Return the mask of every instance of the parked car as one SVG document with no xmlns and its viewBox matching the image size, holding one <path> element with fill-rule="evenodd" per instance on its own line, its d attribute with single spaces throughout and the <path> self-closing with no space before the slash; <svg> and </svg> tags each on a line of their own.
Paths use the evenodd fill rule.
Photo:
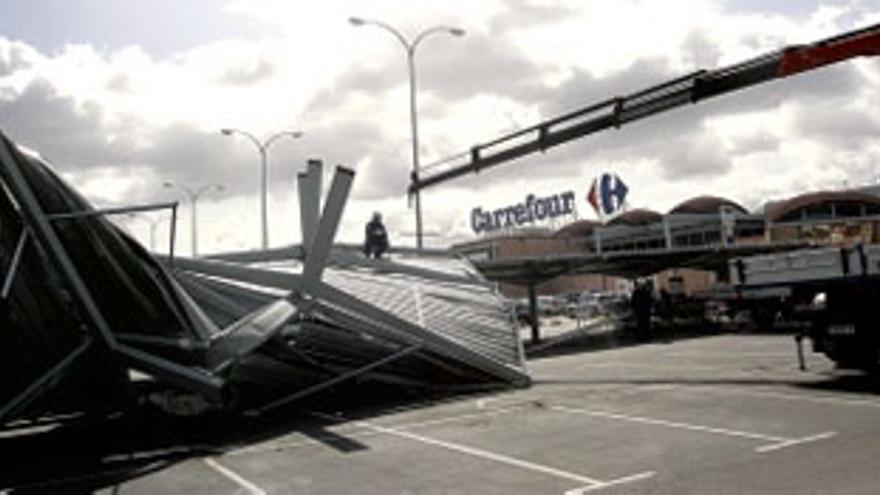
<svg viewBox="0 0 880 495">
<path fill-rule="evenodd" d="M 563 313 L 565 306 L 564 300 L 563 300 L 554 296 L 545 295 L 547 296 L 539 296 L 537 300 L 538 309 L 538 313 L 543 316 L 557 316 Z"/>
<path fill-rule="evenodd" d="M 599 301 L 599 294 L 592 292 L 587 292 L 580 294 L 576 302 L 570 303 L 566 306 L 566 315 L 572 318 L 588 318 L 596 316 L 601 312 L 601 305 Z"/>
</svg>

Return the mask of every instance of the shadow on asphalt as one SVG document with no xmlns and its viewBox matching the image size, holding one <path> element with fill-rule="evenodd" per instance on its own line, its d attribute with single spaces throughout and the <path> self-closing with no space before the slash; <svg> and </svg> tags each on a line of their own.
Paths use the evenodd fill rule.
<svg viewBox="0 0 880 495">
<path fill-rule="evenodd" d="M 422 408 L 459 399 L 464 395 L 446 392 L 418 393 L 363 384 L 355 389 L 341 388 L 308 403 L 308 410 L 293 406 L 259 417 L 236 414 L 207 414 L 189 418 L 174 417 L 154 409 L 142 410 L 134 414 L 120 415 L 103 420 L 75 421 L 29 430 L 0 432 L 0 493 L 18 494 L 45 493 L 91 493 L 97 490 L 108 489 L 169 468 L 189 459 L 215 455 L 297 433 L 342 453 L 351 453 L 366 450 L 370 446 L 328 428 L 339 423 L 388 413 L 397 410 Z M 475 397 L 481 394 L 470 392 L 466 397 Z"/>
<path fill-rule="evenodd" d="M 194 430 L 157 418 L 154 423 L 141 418 L 117 417 L 103 421 L 75 421 L 38 431 L 26 431 L 0 439 L 0 464 L 3 468 L 0 478 L 0 488 L 10 489 L 10 493 L 88 493 L 164 469 L 195 455 L 206 455 L 212 452 L 211 446 L 200 444 L 193 434 Z"/>
<path fill-rule="evenodd" d="M 369 449 L 368 445 L 330 428 L 337 424 L 401 411 L 426 408 L 467 398 L 472 399 L 489 394 L 496 397 L 500 389 L 458 392 L 393 389 L 364 384 L 342 387 L 309 401 L 307 410 L 298 404 L 263 417 L 249 417 L 238 415 L 204 415 L 193 418 L 176 418 L 152 409 L 99 421 L 74 421 L 47 429 L 0 434 L 0 492 L 17 493 L 90 493 L 96 490 L 108 489 L 169 468 L 189 459 L 215 455 L 296 433 L 345 454 Z M 681 378 L 587 378 L 534 380 L 535 385 L 591 386 L 596 385 L 762 386 L 781 385 L 827 393 L 880 395 L 880 379 L 872 375 L 833 371 L 810 382 L 759 377 Z M 630 333 L 618 331 L 585 336 L 529 356 L 531 360 L 570 354 L 708 337 L 733 332 L 679 329 L 674 331 L 658 329 L 650 339 L 641 339 Z"/>
<path fill-rule="evenodd" d="M 799 388 L 806 389 L 828 393 L 842 393 L 853 394 L 876 395 L 880 396 L 880 377 L 877 373 L 853 372 L 845 372 L 843 373 L 833 373 L 825 380 L 821 381 L 793 384 Z"/>
</svg>

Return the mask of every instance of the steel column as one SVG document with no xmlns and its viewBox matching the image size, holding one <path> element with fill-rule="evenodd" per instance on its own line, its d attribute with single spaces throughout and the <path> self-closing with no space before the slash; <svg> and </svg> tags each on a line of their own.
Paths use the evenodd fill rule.
<svg viewBox="0 0 880 495">
<path fill-rule="evenodd" d="M 337 167 L 321 216 L 320 222 L 311 246 L 306 255 L 303 268 L 303 282 L 308 286 L 319 282 L 326 264 L 347 199 L 354 176 L 354 171 L 343 167 Z"/>
<path fill-rule="evenodd" d="M 1 289 L 0 290 L 0 301 L 6 300 L 11 289 L 14 278 L 18 268 L 28 235 L 27 229 L 23 227 L 21 234 L 12 258 L 8 271 Z"/>
<path fill-rule="evenodd" d="M 300 211 L 301 236 L 303 249 L 307 252 L 311 247 L 321 217 L 320 202 L 322 190 L 323 163 L 319 160 L 313 159 L 307 161 L 307 173 L 298 174 L 298 183 Z"/>
</svg>

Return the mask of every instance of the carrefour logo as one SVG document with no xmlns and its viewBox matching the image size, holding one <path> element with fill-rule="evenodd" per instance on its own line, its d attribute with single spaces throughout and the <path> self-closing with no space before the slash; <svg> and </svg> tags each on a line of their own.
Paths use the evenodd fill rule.
<svg viewBox="0 0 880 495">
<path fill-rule="evenodd" d="M 533 194 L 528 194 L 523 202 L 513 205 L 485 212 L 482 208 L 474 208 L 471 213 L 471 227 L 475 233 L 494 231 L 506 227 L 513 227 L 570 214 L 574 212 L 576 194 L 571 191 L 542 198 L 537 197 Z"/>
<path fill-rule="evenodd" d="M 605 173 L 601 174 L 593 180 L 587 196 L 587 200 L 596 212 L 600 219 L 610 217 L 615 215 L 623 210 L 626 200 L 627 194 L 629 189 L 620 177 L 613 173 Z"/>
</svg>

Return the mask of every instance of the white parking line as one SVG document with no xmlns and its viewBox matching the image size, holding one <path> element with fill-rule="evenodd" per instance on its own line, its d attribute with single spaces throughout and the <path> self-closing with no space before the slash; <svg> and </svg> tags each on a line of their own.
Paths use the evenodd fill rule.
<svg viewBox="0 0 880 495">
<path fill-rule="evenodd" d="M 853 406 L 880 408 L 880 401 L 864 399 L 854 399 L 837 397 L 821 396 L 813 396 L 802 394 L 792 394 L 779 392 L 748 390 L 736 388 L 722 388 L 707 386 L 695 385 L 693 389 L 711 393 L 742 396 L 748 396 L 791 401 L 798 401 Z"/>
<path fill-rule="evenodd" d="M 836 435 L 836 432 L 830 431 L 797 439 L 793 439 L 788 441 L 775 444 L 767 445 L 757 448 L 755 452 L 763 453 L 777 450 L 788 447 L 830 438 Z"/>
<path fill-rule="evenodd" d="M 525 408 L 531 408 L 535 407 L 533 402 L 529 402 L 491 410 L 485 410 L 475 413 L 467 413 L 459 415 L 450 416 L 417 422 L 407 423 L 392 426 L 393 429 L 401 430 L 417 428 L 476 418 L 487 418 L 500 415 L 508 414 L 512 412 L 516 412 Z"/>
<path fill-rule="evenodd" d="M 752 432 L 670 421 L 659 419 L 627 415 L 602 411 L 596 411 L 552 405 L 549 409 L 571 413 L 627 421 L 702 432 L 771 442 L 773 443 L 755 448 L 756 452 L 762 453 L 829 438 L 835 436 L 836 432 L 830 431 L 799 438 L 792 438 L 768 435 Z"/>
<path fill-rule="evenodd" d="M 675 372 L 702 371 L 712 371 L 728 373 L 749 374 L 754 374 L 756 373 L 731 366 L 725 367 L 721 366 L 701 365 L 663 365 L 635 364 L 627 362 L 597 362 L 595 363 L 582 363 L 577 368 L 578 370 L 591 369 L 612 369 L 616 368 L 625 369 L 654 371 Z"/>
<path fill-rule="evenodd" d="M 652 471 L 647 471 L 645 472 L 604 482 L 602 484 L 574 489 L 564 492 L 564 495 L 581 495 L 585 493 L 600 490 L 612 486 L 629 483 L 653 477 L 656 473 Z"/>
<path fill-rule="evenodd" d="M 358 422 L 360 426 L 379 432 L 435 446 L 500 463 L 514 466 L 524 469 L 551 475 L 589 485 L 600 485 L 604 483 L 600 480 L 592 478 L 551 467 L 542 465 L 492 452 L 436 439 L 401 430 L 386 428 L 364 422 Z"/>
<path fill-rule="evenodd" d="M 729 352 L 707 351 L 683 351 L 664 353 L 662 357 L 701 357 L 724 358 L 762 357 L 767 357 L 792 358 L 796 356 L 795 351 L 793 350 L 789 352 L 761 352 L 757 351 L 753 352 Z"/>
<path fill-rule="evenodd" d="M 225 455 L 241 455 L 254 453 L 294 449 L 304 446 L 326 446 L 326 444 L 340 441 L 340 433 L 315 435 L 290 442 L 278 442 L 242 448 L 225 453 Z M 487 418 L 516 412 L 527 407 L 534 407 L 534 403 L 530 402 L 502 408 L 473 413 L 450 416 L 417 422 L 394 425 L 393 429 L 410 429 L 436 425 L 477 418 Z M 343 432 L 346 439 L 359 439 L 381 434 L 376 431 Z"/>
<path fill-rule="evenodd" d="M 268 493 L 256 485 L 230 469 L 222 465 L 212 458 L 203 458 L 204 465 L 205 464 L 237 484 L 246 490 L 246 492 L 252 495 L 265 495 Z"/>
<path fill-rule="evenodd" d="M 739 437 L 772 442 L 787 442 L 794 439 L 782 437 L 722 428 L 656 419 L 615 413 L 574 408 L 563 406 L 553 405 L 548 407 L 549 409 L 564 412 L 640 423 L 716 434 L 728 436 Z"/>
<path fill-rule="evenodd" d="M 472 447 L 432 438 L 395 428 L 382 427 L 368 422 L 357 421 L 356 424 L 366 429 L 442 448 L 498 463 L 516 467 L 526 470 L 541 473 L 568 480 L 577 482 L 586 486 L 576 489 L 575 493 L 581 493 L 620 484 L 644 479 L 654 475 L 651 471 L 609 481 L 605 481 L 559 469 Z M 329 419 L 337 419 L 317 413 L 316 415 Z"/>
</svg>

